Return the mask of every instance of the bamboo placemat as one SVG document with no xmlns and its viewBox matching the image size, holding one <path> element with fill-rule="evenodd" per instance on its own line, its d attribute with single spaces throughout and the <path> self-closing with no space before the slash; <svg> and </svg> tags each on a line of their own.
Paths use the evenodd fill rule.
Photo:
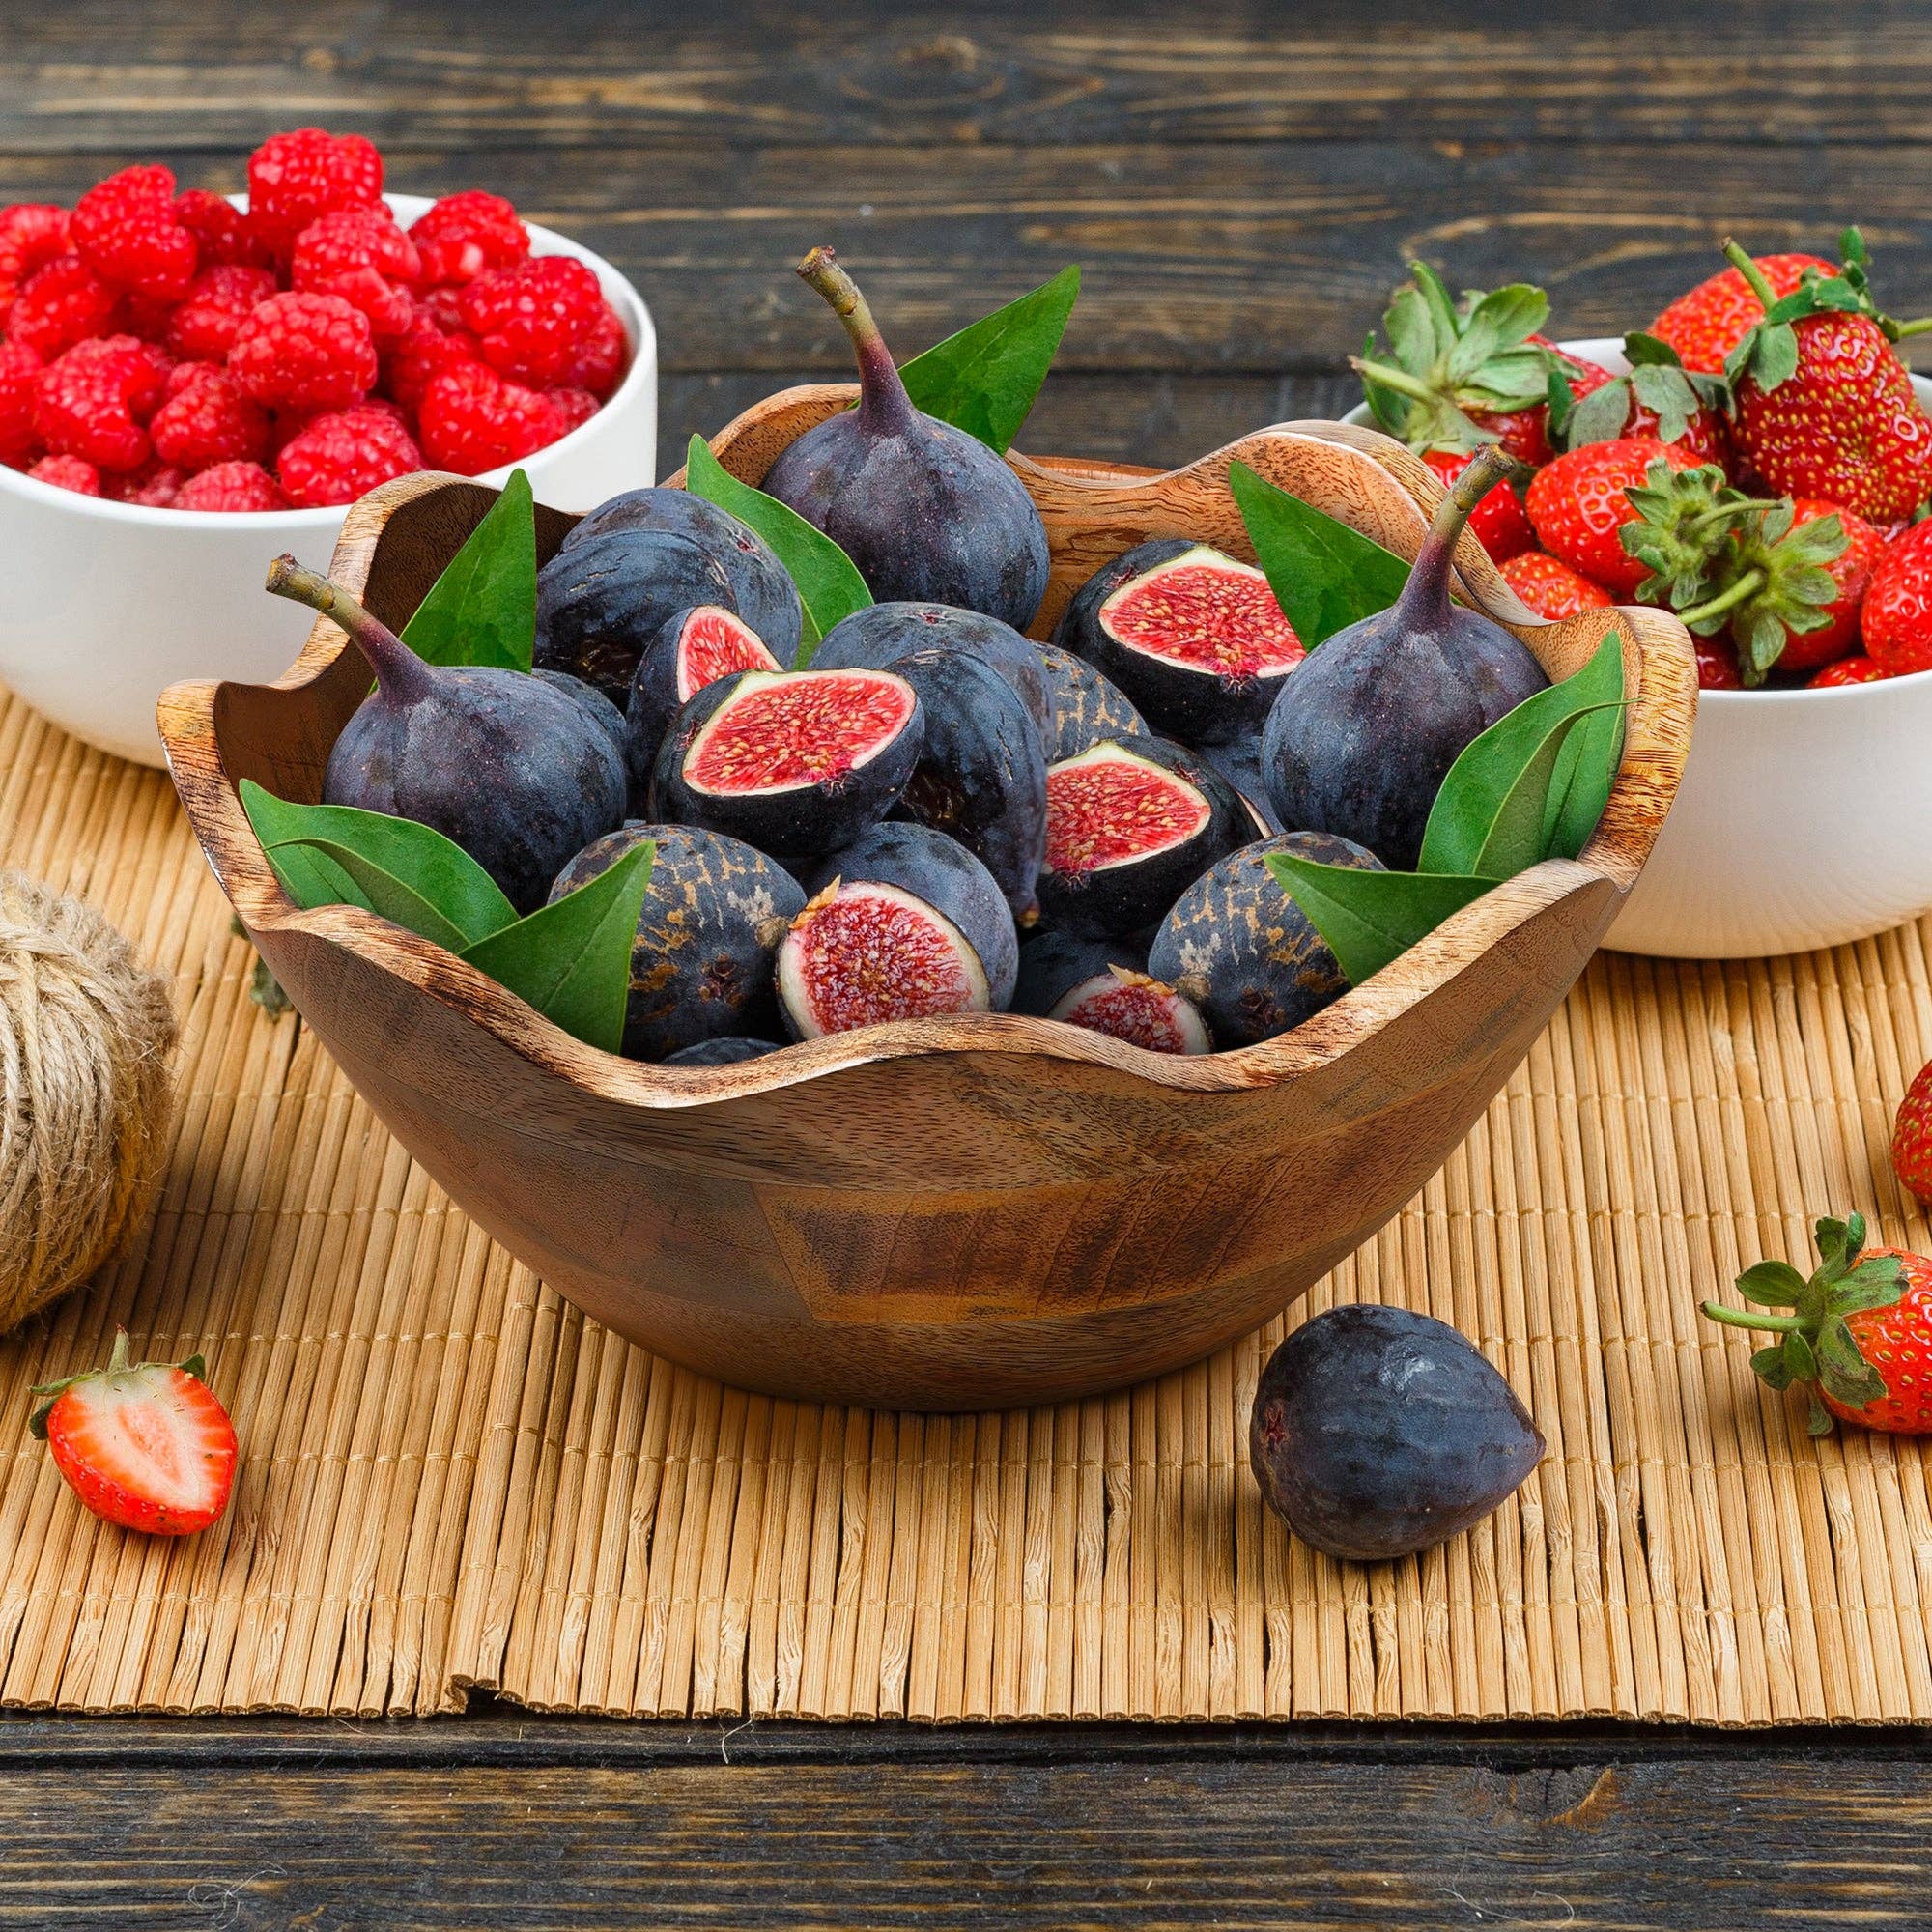
<svg viewBox="0 0 1932 1932">
<path fill-rule="evenodd" d="M 1861 1207 L 1891 1239 L 1928 1239 L 1885 1160 L 1890 1103 L 1932 1047 L 1931 923 L 1824 955 L 1728 967 L 1600 958 L 1468 1141 L 1396 1221 L 1295 1311 L 1370 1298 L 1427 1308 L 1475 1336 L 1529 1402 L 1550 1442 L 1543 1466 L 1488 1524 L 1417 1560 L 1361 1569 L 1316 1556 L 1264 1515 L 1244 1461 L 1247 1406 L 1281 1321 L 1199 1367 L 1118 1396 L 1001 1415 L 923 1417 L 793 1405 L 723 1389 L 624 1345 L 571 1310 L 468 1224 L 386 1134 L 305 1030 L 248 1002 L 251 963 L 162 776 L 88 752 L 0 694 L 0 857 L 99 904 L 175 980 L 185 1027 L 182 1091 L 166 1191 L 144 1243 L 0 1350 L 0 1702 L 94 1710 L 448 1712 L 480 1685 L 538 1707 L 645 1715 L 799 1714 L 822 1718 L 1616 1716 L 1722 1722 L 1932 1719 L 1932 1491 L 1919 1446 L 1853 1431 L 1819 1444 L 1747 1375 L 1748 1345 L 1699 1320 L 1695 1304 L 1761 1253 L 1804 1256 L 1814 1213 Z M 116 1321 L 156 1356 L 203 1349 L 242 1437 L 238 1495 L 222 1525 L 184 1544 L 126 1537 L 80 1512 L 24 1426 L 28 1384 L 102 1357 Z"/>
</svg>

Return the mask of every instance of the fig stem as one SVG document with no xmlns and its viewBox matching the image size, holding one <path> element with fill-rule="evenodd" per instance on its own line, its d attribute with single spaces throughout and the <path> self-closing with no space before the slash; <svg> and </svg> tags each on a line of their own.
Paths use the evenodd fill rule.
<svg viewBox="0 0 1932 1932">
<path fill-rule="evenodd" d="M 1524 467 L 1497 445 L 1491 444 L 1479 449 L 1446 493 L 1432 521 L 1430 530 L 1416 557 L 1397 607 L 1409 628 L 1425 629 L 1428 617 L 1446 615 L 1449 596 L 1449 571 L 1456 545 L 1471 512 L 1495 485 L 1523 471 Z"/>
<path fill-rule="evenodd" d="M 813 247 L 797 266 L 796 272 L 831 305 L 852 341 L 860 373 L 861 394 L 859 416 L 867 429 L 879 434 L 894 434 L 908 424 L 915 412 L 895 362 L 863 294 L 838 263 L 831 246 Z"/>
<path fill-rule="evenodd" d="M 367 662 L 385 696 L 397 703 L 412 703 L 429 695 L 435 682 L 429 668 L 421 658 L 350 594 L 325 577 L 300 565 L 293 555 L 284 554 L 270 565 L 266 588 L 272 594 L 301 603 L 343 628 Z"/>
</svg>

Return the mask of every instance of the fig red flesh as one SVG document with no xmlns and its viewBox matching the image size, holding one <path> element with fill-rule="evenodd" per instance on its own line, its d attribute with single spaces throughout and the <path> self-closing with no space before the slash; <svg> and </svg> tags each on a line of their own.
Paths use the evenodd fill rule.
<svg viewBox="0 0 1932 1932">
<path fill-rule="evenodd" d="M 1211 816 L 1210 803 L 1184 780 L 1127 753 L 1111 742 L 1052 768 L 1047 780 L 1048 814 L 1047 866 L 1062 877 L 1084 874 L 1126 863 L 1187 841 L 1201 832 Z"/>
<path fill-rule="evenodd" d="M 1168 562 L 1158 564 L 1113 594 L 1101 607 L 1100 621 L 1124 647 L 1221 679 L 1243 682 L 1281 676 L 1307 654 L 1261 571 L 1200 546 Z"/>
<path fill-rule="evenodd" d="M 699 731 L 683 759 L 684 781 L 694 789 L 720 794 L 789 789 L 834 783 L 879 753 L 904 730 L 917 705 L 914 694 L 902 680 L 885 673 L 852 672 L 750 674 Z"/>
<path fill-rule="evenodd" d="M 975 951 L 952 922 L 913 894 L 875 881 L 828 887 L 794 920 L 779 953 L 779 983 L 787 1018 L 803 1037 L 811 1037 L 895 1020 L 988 1009 L 987 980 Z"/>
</svg>

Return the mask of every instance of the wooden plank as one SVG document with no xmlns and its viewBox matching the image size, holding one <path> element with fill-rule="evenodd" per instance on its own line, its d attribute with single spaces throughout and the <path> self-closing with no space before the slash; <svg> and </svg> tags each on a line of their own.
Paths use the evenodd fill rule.
<svg viewBox="0 0 1932 1932">
<path fill-rule="evenodd" d="M 759 1755 L 748 1743 L 765 1728 L 825 1739 L 805 1727 L 705 1727 L 737 1761 L 605 1749 L 618 1740 L 656 1739 L 658 1726 L 539 1724 L 544 1740 L 584 1732 L 601 1743 L 569 1761 L 304 1760 L 302 1747 L 340 1752 L 342 1727 L 62 1724 L 0 1725 L 0 1925 L 220 1924 L 238 1932 L 300 1923 L 414 1928 L 741 1924 L 1496 1926 L 1700 1926 L 1768 1922 L 1800 1901 L 1809 1913 L 1876 1926 L 1922 1924 L 1932 1802 L 1915 1765 L 1889 1756 L 1755 1740 L 1751 1760 L 1673 1756 L 1668 1743 L 1641 1733 L 1578 1742 L 1527 1762 L 1360 1757 L 1321 1741 L 1298 1756 L 1247 1750 L 1248 1731 L 1141 1732 L 1077 1726 L 1093 1753 L 1053 1758 L 1010 1730 L 963 1734 L 1019 1761 L 937 1751 L 951 1734 L 867 1727 L 853 1763 Z M 156 1756 L 155 1739 L 206 1737 L 175 1764 Z M 1145 1759 L 1099 1749 L 1112 1740 L 1160 1744 Z M 1416 1736 L 1357 1731 L 1384 1755 Z M 1710 1829 L 1715 1816 L 1747 1826 L 1749 1845 Z M 472 1726 L 363 1728 L 457 1737 Z M 40 1733 L 43 1749 L 8 1751 L 21 1727 Z M 235 1742 L 252 1730 L 268 1734 L 240 1759 Z"/>
<path fill-rule="evenodd" d="M 1831 249 L 1845 216 L 1861 215 L 1871 235 L 1881 293 L 1903 314 L 1932 292 L 1932 242 L 1920 215 L 1932 198 L 1932 150 L 1443 147 L 1327 142 L 1302 145 L 956 149 L 775 147 L 738 153 L 711 143 L 686 152 L 601 147 L 568 167 L 553 152 L 448 150 L 412 156 L 393 171 L 397 186 L 433 193 L 484 183 L 512 195 L 532 218 L 568 231 L 632 271 L 657 312 L 664 368 L 677 373 L 756 369 L 784 383 L 850 372 L 848 350 L 823 306 L 789 271 L 809 243 L 835 242 L 859 276 L 900 356 L 1078 261 L 1086 280 L 1062 354 L 1065 369 L 1258 374 L 1337 370 L 1374 322 L 1413 251 L 1438 261 L 1458 287 L 1534 279 L 1554 292 L 1556 332 L 1587 335 L 1637 326 L 1719 263 L 1718 239 L 1735 223 L 1753 245 Z M 71 199 L 119 156 L 0 158 L 0 197 Z M 185 172 L 223 186 L 241 180 L 239 157 L 226 154 Z"/>
<path fill-rule="evenodd" d="M 1026 11 L 981 4 L 802 10 L 768 0 L 727 0 L 701 10 L 447 0 L 433 5 L 325 0 L 295 10 L 188 1 L 95 0 L 45 12 L 0 52 L 0 146 L 53 153 L 135 146 L 174 151 L 253 142 L 266 128 L 317 120 L 368 132 L 392 149 L 483 140 L 568 148 L 594 138 L 679 147 L 697 141 L 1011 143 L 1470 138 L 1568 142 L 1596 138 L 1794 145 L 1921 139 L 1932 49 L 1914 0 L 1835 9 L 1784 0 L 1751 9 L 1748 59 L 1713 57 L 1739 33 L 1736 11 L 1714 0 L 1651 11 L 1638 28 L 1584 0 L 1473 15 L 1449 0 L 1367 11 L 1351 0 L 1284 0 L 1222 10 L 1127 9 L 1094 0 Z"/>
</svg>

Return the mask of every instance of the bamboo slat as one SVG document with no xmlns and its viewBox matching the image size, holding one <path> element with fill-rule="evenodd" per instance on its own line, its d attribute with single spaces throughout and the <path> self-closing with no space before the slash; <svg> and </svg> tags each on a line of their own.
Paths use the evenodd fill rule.
<svg viewBox="0 0 1932 1932">
<path fill-rule="evenodd" d="M 1817 956 L 1725 966 L 1601 957 L 1471 1136 L 1399 1217 L 1288 1315 L 1206 1363 L 1113 1397 L 988 1416 L 900 1416 L 749 1398 L 645 1355 L 582 1319 L 459 1215 L 375 1120 L 296 1019 L 270 1020 L 246 996 L 251 964 L 162 777 L 95 754 L 0 696 L 0 857 L 99 904 L 175 982 L 184 1030 L 170 1176 L 144 1239 L 96 1282 L 0 1345 L 0 1413 L 24 1422 L 27 1386 L 101 1356 L 117 1321 L 155 1355 L 204 1350 L 243 1441 L 236 1503 L 216 1530 L 178 1545 L 128 1538 L 82 1514 L 22 1427 L 0 1454 L 0 1703 L 83 1710 L 452 1712 L 479 1685 L 539 1708 L 634 1715 L 795 1715 L 831 1719 L 1615 1716 L 1723 1723 L 1932 1720 L 1932 1462 L 1920 1444 L 1849 1432 L 1821 1445 L 1747 1375 L 1747 1344 L 1699 1320 L 1695 1305 L 1761 1253 L 1803 1255 L 1813 1214 L 1860 1208 L 1889 1238 L 1925 1247 L 1932 1234 L 1886 1162 L 1891 1105 L 1932 1048 L 1932 921 Z M 1370 1568 L 1340 1565 L 1294 1543 L 1264 1510 L 1246 1464 L 1246 1413 L 1265 1355 L 1296 1321 L 1351 1298 L 1427 1309 L 1473 1335 L 1531 1405 L 1549 1442 L 1541 1469 L 1487 1524 L 1420 1558 Z"/>
</svg>

